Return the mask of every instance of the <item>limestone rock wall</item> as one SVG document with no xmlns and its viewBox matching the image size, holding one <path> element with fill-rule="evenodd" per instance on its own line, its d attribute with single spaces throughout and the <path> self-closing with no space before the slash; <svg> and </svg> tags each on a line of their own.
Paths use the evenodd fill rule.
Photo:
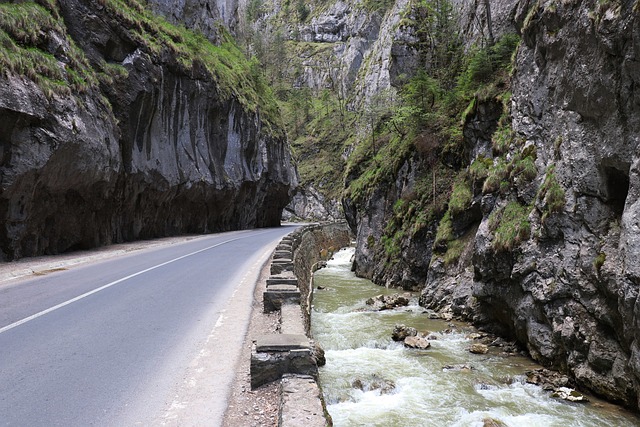
<svg viewBox="0 0 640 427">
<path fill-rule="evenodd" d="M 518 52 L 513 80 L 513 126 L 518 136 L 537 149 L 538 184 L 552 170 L 565 193 L 566 203 L 560 212 L 544 217 L 544 202 L 537 201 L 529 217 L 532 225 L 531 238 L 512 252 L 497 252 L 491 248 L 492 236 L 485 217 L 476 235 L 473 262 L 475 269 L 474 292 L 484 313 L 527 346 L 534 358 L 572 373 L 580 383 L 603 395 L 637 408 L 640 373 L 637 309 L 640 211 L 639 195 L 640 97 L 638 92 L 640 40 L 640 17 L 631 2 L 586 2 L 569 4 L 565 2 L 522 2 L 516 20 L 522 31 L 523 42 Z M 515 197 L 527 203 L 526 188 Z M 497 197 L 495 207 L 505 202 L 506 197 Z"/>
<path fill-rule="evenodd" d="M 310 322 L 310 303 L 313 290 L 310 285 L 313 273 L 317 268 L 317 263 L 326 259 L 333 252 L 350 245 L 352 236 L 349 227 L 345 222 L 340 223 L 314 224 L 303 227 L 288 235 L 293 241 L 293 253 L 294 273 L 297 278 L 302 300 L 301 305 L 305 321 L 305 327 L 309 332 Z"/>
<path fill-rule="evenodd" d="M 403 236 L 400 244 L 401 252 L 392 259 L 387 255 L 383 246 L 378 245 L 390 218 L 394 215 L 393 209 L 396 202 L 404 195 L 410 194 L 415 191 L 415 177 L 420 174 L 430 174 L 422 158 L 416 154 L 404 162 L 392 184 L 377 187 L 371 196 L 366 199 L 363 206 L 356 206 L 350 198 L 343 199 L 344 210 L 351 228 L 357 237 L 353 268 L 358 277 L 366 277 L 379 284 L 386 286 L 401 287 L 407 290 L 419 291 L 423 288 L 427 275 L 437 223 L 433 223 L 418 232 Z"/>
<path fill-rule="evenodd" d="M 523 37 L 515 58 L 510 109 L 514 142 L 504 157 L 509 161 L 524 150 L 535 153 L 535 176 L 529 183 L 515 179 L 502 190 L 484 193 L 476 187 L 470 208 L 452 223 L 463 246 L 457 262 L 446 267 L 441 256 L 432 257 L 433 234 L 428 232 L 402 245 L 401 261 L 390 267 L 386 255 L 371 251 L 367 241 L 376 242 L 393 213 L 392 205 L 399 199 L 417 167 L 409 161 L 398 171 L 395 184 L 378 187 L 364 205 L 355 207 L 345 200 L 345 213 L 358 237 L 355 267 L 359 273 L 387 286 L 424 287 L 420 303 L 431 308 L 447 310 L 521 342 L 538 362 L 572 374 L 580 385 L 612 400 L 637 408 L 640 389 L 640 352 L 638 306 L 640 239 L 639 165 L 640 103 L 638 94 L 640 41 L 639 11 L 634 2 L 566 2 L 524 0 L 491 2 L 495 27 L 516 29 Z M 472 161 L 480 155 L 491 158 L 491 142 L 502 108 L 487 102 L 466 120 L 464 134 Z M 527 208 L 528 235 L 511 249 L 498 248 L 492 219 L 510 202 Z M 463 15 L 460 23 L 468 41 L 483 35 L 474 23 L 485 19 L 483 2 L 458 2 Z M 562 193 L 562 207 L 551 209 L 543 188 L 553 177 Z"/>
<path fill-rule="evenodd" d="M 167 50 L 154 51 L 133 33 L 128 23 L 89 2 L 81 0 L 59 1 L 59 11 L 65 27 L 52 32 L 45 37 L 60 44 L 47 47 L 63 66 L 69 66 L 67 52 L 80 49 L 90 66 L 99 70 L 107 63 L 121 70 L 111 83 L 94 84 L 76 93 L 48 95 L 26 76 L 9 73 L 0 75 L 0 178 L 0 212 L 3 222 L 0 232 L 0 258 L 9 259 L 89 247 L 118 241 L 181 233 L 198 233 L 241 228 L 279 225 L 282 211 L 297 180 L 286 141 L 280 132 L 267 129 L 259 110 L 250 110 L 234 96 L 224 96 L 212 75 L 197 65 L 185 67 Z"/>
</svg>

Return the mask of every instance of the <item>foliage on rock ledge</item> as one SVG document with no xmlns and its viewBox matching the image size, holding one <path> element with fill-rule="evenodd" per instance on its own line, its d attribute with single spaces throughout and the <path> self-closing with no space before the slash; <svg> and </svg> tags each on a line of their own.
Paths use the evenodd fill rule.
<svg viewBox="0 0 640 427">
<path fill-rule="evenodd" d="M 386 122 L 387 134 L 399 133 L 397 123 L 410 124 L 405 138 L 414 138 L 415 149 L 404 155 L 404 160 L 414 153 L 421 153 L 427 167 L 420 179 L 431 183 L 426 187 L 418 188 L 417 195 L 405 211 L 421 213 L 403 216 L 401 221 L 390 220 L 385 229 L 385 249 L 389 257 L 395 253 L 403 238 L 412 234 L 398 233 L 399 229 L 415 229 L 415 224 L 432 224 L 440 218 L 433 251 L 444 255 L 446 265 L 456 261 L 464 246 L 460 236 L 454 236 L 452 229 L 452 220 L 469 208 L 479 181 L 483 181 L 496 171 L 490 158 L 478 160 L 467 170 L 468 156 L 462 134 L 462 129 L 468 117 L 474 114 L 478 103 L 494 98 L 506 104 L 509 98 L 508 76 L 510 71 L 512 53 L 518 43 L 517 35 L 505 35 L 495 45 L 472 49 L 467 55 L 463 55 L 459 45 L 459 53 L 463 59 L 452 79 L 451 69 L 458 63 L 446 63 L 448 72 L 439 74 L 447 79 L 437 78 L 438 73 L 420 72 L 401 89 L 401 105 Z M 350 186 L 351 196 L 356 199 L 367 196 L 378 183 L 370 168 L 362 173 Z M 535 168 L 528 153 L 513 160 L 507 173 L 499 178 L 500 183 L 512 172 L 514 177 L 524 175 L 531 179 L 531 172 Z M 420 150 L 419 138 L 427 132 L 430 136 L 430 144 Z M 510 123 L 505 119 L 504 127 L 510 129 Z M 446 40 L 447 49 L 451 49 L 451 42 Z M 389 175 L 394 178 L 397 167 Z M 445 86 L 454 84 L 448 90 Z M 387 160 L 387 165 L 394 164 Z M 396 244 L 389 245 L 390 240 Z"/>
<path fill-rule="evenodd" d="M 172 24 L 148 10 L 139 0 L 101 0 L 104 11 L 122 23 L 138 46 L 159 59 L 165 51 L 189 75 L 193 75 L 195 69 L 204 69 L 217 84 L 220 96 L 224 99 L 235 98 L 247 109 L 254 112 L 259 111 L 272 132 L 280 130 L 280 114 L 271 89 L 260 72 L 260 64 L 255 61 L 249 61 L 228 32 L 221 27 L 219 31 L 219 42 L 215 44 L 208 40 L 200 33 Z M 35 82 L 47 96 L 82 93 L 92 88 L 97 88 L 100 81 L 112 83 L 114 78 L 126 76 L 126 70 L 117 64 L 102 63 L 93 68 L 78 45 L 68 34 L 56 3 L 48 0 L 38 2 L 0 3 L 0 64 L 5 73 L 25 77 Z"/>
<path fill-rule="evenodd" d="M 24 76 L 36 83 L 49 98 L 55 94 L 68 95 L 74 92 L 84 93 L 91 88 L 96 88 L 98 84 L 97 76 L 84 55 L 71 38 L 67 36 L 63 21 L 59 14 L 55 5 L 43 1 L 41 5 L 35 2 L 13 3 L 0 3 L 0 65 L 5 74 Z M 59 45 L 58 38 L 63 39 L 59 50 L 48 47 Z"/>
</svg>

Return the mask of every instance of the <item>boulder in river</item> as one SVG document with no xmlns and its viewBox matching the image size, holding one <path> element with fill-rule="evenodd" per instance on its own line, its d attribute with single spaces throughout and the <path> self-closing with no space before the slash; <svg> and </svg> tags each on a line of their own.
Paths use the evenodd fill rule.
<svg viewBox="0 0 640 427">
<path fill-rule="evenodd" d="M 506 424 L 501 421 L 497 420 L 496 419 L 487 417 L 482 420 L 483 422 L 483 427 L 506 427 Z"/>
<path fill-rule="evenodd" d="M 471 371 L 476 369 L 472 366 L 467 364 L 457 364 L 453 365 L 444 365 L 441 370 L 448 371 Z"/>
<path fill-rule="evenodd" d="M 416 329 L 417 328 L 409 327 L 403 324 L 396 324 L 393 331 L 392 336 L 393 341 L 404 341 L 406 337 L 413 336 L 417 336 L 418 333 Z"/>
<path fill-rule="evenodd" d="M 571 388 L 565 387 L 561 387 L 553 391 L 552 397 L 572 402 L 589 402 L 588 398 L 581 393 Z"/>
<path fill-rule="evenodd" d="M 469 349 L 469 353 L 470 352 L 474 354 L 486 354 L 488 351 L 488 346 L 483 344 L 477 343 L 473 343 Z"/>
<path fill-rule="evenodd" d="M 424 338 L 415 336 L 409 336 L 404 339 L 404 346 L 409 348 L 420 349 L 425 350 L 423 349 L 428 349 L 431 345 L 429 341 Z"/>
<path fill-rule="evenodd" d="M 545 390 L 555 390 L 564 387 L 571 387 L 574 385 L 572 380 L 567 376 L 558 372 L 542 368 L 525 372 L 527 383 L 533 384 L 541 386 Z"/>
<path fill-rule="evenodd" d="M 398 307 L 404 306 L 408 306 L 410 297 L 410 294 L 407 293 L 403 294 L 380 295 L 370 298 L 365 303 L 375 311 L 380 311 L 392 309 Z"/>
<path fill-rule="evenodd" d="M 389 394 L 394 391 L 396 386 L 393 381 L 382 378 L 375 374 L 367 378 L 356 378 L 352 383 L 352 387 L 361 390 L 365 392 L 375 390 L 379 390 L 381 394 Z"/>
</svg>

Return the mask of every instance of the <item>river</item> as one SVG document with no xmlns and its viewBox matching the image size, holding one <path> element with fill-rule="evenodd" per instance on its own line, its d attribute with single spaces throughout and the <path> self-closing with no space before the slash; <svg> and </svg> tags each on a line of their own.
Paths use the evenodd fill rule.
<svg viewBox="0 0 640 427">
<path fill-rule="evenodd" d="M 312 334 L 325 350 L 327 362 L 320 370 L 320 382 L 330 414 L 336 427 L 351 426 L 479 426 L 554 426 L 563 427 L 640 426 L 640 419 L 619 407 L 591 398 L 590 403 L 572 403 L 553 398 L 539 386 L 527 384 L 523 372 L 540 367 L 525 356 L 502 356 L 493 348 L 485 355 L 472 354 L 467 350 L 474 341 L 469 336 L 474 330 L 468 325 L 429 319 L 423 308 L 418 306 L 414 297 L 408 307 L 378 312 L 367 311 L 365 301 L 372 296 L 399 292 L 380 287 L 367 280 L 357 278 L 350 270 L 353 247 L 338 251 L 326 266 L 315 274 L 313 286 L 325 288 L 314 292 L 312 318 Z M 414 327 L 419 331 L 429 331 L 431 347 L 426 350 L 405 349 L 402 343 L 392 341 L 391 335 L 396 323 Z"/>
</svg>

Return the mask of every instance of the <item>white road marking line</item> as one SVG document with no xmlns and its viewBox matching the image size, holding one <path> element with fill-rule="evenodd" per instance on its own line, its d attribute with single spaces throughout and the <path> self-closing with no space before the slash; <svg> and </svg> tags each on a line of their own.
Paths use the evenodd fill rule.
<svg viewBox="0 0 640 427">
<path fill-rule="evenodd" d="M 146 269 L 109 283 L 105 285 L 71 299 L 15 322 L 4 327 L 0 328 L 0 334 L 40 317 L 73 303 L 127 280 L 145 273 L 197 254 L 234 241 L 266 233 L 267 231 L 248 236 L 243 236 L 228 240 L 176 258 Z"/>
</svg>

